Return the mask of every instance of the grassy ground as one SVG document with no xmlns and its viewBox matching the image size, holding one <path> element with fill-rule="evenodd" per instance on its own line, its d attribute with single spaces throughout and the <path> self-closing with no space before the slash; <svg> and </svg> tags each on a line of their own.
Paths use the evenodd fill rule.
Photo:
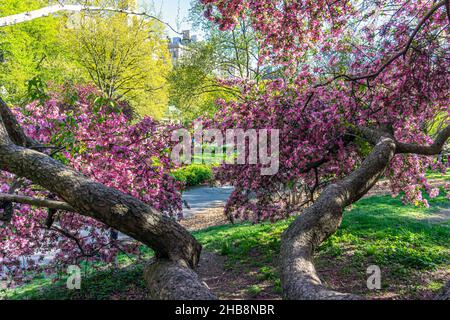
<svg viewBox="0 0 450 320">
<path fill-rule="evenodd" d="M 316 264 L 322 278 L 331 287 L 360 294 L 370 298 L 430 298 L 438 291 L 449 277 L 450 201 L 441 196 L 430 200 L 430 209 L 412 207 L 388 196 L 376 196 L 360 200 L 345 214 L 342 226 L 336 234 L 323 244 L 317 255 Z M 203 245 L 206 251 L 211 252 L 220 259 L 219 269 L 215 278 L 219 277 L 216 285 L 211 286 L 221 298 L 279 298 L 281 291 L 277 265 L 281 234 L 290 221 L 281 221 L 273 224 L 267 223 L 258 225 L 244 224 L 218 226 L 195 232 L 195 236 Z M 138 299 L 145 298 L 145 288 L 142 279 L 142 265 L 135 263 L 130 264 L 125 257 L 120 257 L 122 267 L 116 269 L 108 268 L 91 269 L 83 276 L 82 289 L 78 291 L 66 290 L 64 279 L 55 282 L 45 278 L 36 278 L 28 284 L 17 288 L 0 291 L 0 298 L 13 299 Z M 368 266 L 375 264 L 381 268 L 382 284 L 381 290 L 373 291 L 368 290 L 366 284 Z"/>
</svg>

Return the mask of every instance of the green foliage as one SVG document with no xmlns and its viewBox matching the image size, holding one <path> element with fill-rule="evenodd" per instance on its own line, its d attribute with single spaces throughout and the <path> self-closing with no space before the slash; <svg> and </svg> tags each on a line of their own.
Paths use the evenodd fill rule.
<svg viewBox="0 0 450 320">
<path fill-rule="evenodd" d="M 448 168 L 446 174 L 438 173 L 434 172 L 430 172 L 426 174 L 426 178 L 429 179 L 436 180 L 434 181 L 450 182 L 450 168 Z"/>
<path fill-rule="evenodd" d="M 204 5 L 195 0 L 191 5 L 190 18 L 194 28 L 201 30 L 204 37 L 203 42 L 189 44 L 169 76 L 170 92 L 170 103 L 180 111 L 182 120 L 188 122 L 201 116 L 210 117 L 218 110 L 216 102 L 219 98 L 228 101 L 240 98 L 240 91 L 232 86 L 225 84 L 218 79 L 240 79 L 252 81 L 259 83 L 269 78 L 283 76 L 281 69 L 259 64 L 260 50 L 256 34 L 249 23 L 248 19 L 240 17 L 234 27 L 230 30 L 219 30 L 218 25 L 205 18 L 204 13 Z"/>
<path fill-rule="evenodd" d="M 123 13 L 97 13 L 81 14 L 73 25 L 65 31 L 64 35 L 66 48 L 71 48 L 74 60 L 78 62 L 89 76 L 90 80 L 101 90 L 107 99 L 125 100 L 130 103 L 136 112 L 141 115 L 149 115 L 159 119 L 164 116 L 168 103 L 168 92 L 166 84 L 166 77 L 171 69 L 171 62 L 164 33 L 164 27 L 161 23 L 154 20 L 145 20 L 138 17 L 131 17 L 124 14 Z M 123 5 L 130 1 L 123 1 Z"/>
<path fill-rule="evenodd" d="M 22 103 L 31 81 L 38 79 L 45 83 L 50 81 L 52 85 L 58 85 L 67 80 L 72 80 L 76 82 L 84 82 L 85 76 L 78 64 L 71 59 L 69 50 L 62 43 L 60 33 L 67 20 L 64 16 L 56 17 L 46 17 L 23 23 L 6 27 L 0 28 L 0 90 L 4 99 L 10 103 Z M 40 0 L 0 0 L 0 16 L 5 16 L 25 12 L 48 5 L 48 1 Z"/>
<path fill-rule="evenodd" d="M 191 121 L 201 116 L 211 117 L 217 111 L 216 100 L 220 98 L 228 100 L 233 97 L 233 89 L 220 84 L 215 73 L 217 67 L 217 63 L 215 53 L 215 47 L 211 43 L 205 42 L 190 44 L 184 54 L 179 60 L 174 68 L 168 77 L 170 97 L 170 104 L 176 107 L 181 113 L 182 120 Z"/>
<path fill-rule="evenodd" d="M 27 91 L 26 96 L 28 97 L 24 100 L 27 101 L 39 101 L 40 105 L 43 105 L 49 98 L 49 97 L 46 91 L 47 90 L 47 86 L 40 76 L 36 76 L 31 79 L 27 81 Z"/>
<path fill-rule="evenodd" d="M 211 166 L 206 165 L 202 164 L 193 164 L 183 167 L 172 172 L 173 176 L 179 181 L 184 183 L 188 187 L 196 186 L 209 181 L 212 179 L 212 171 Z"/>
<path fill-rule="evenodd" d="M 38 19 L 0 29 L 0 94 L 9 103 L 16 104 L 28 102 L 32 98 L 41 98 L 38 81 L 50 86 L 50 90 L 57 90 L 63 83 L 85 84 L 92 81 L 111 101 L 111 98 L 128 101 L 138 114 L 161 118 L 166 111 L 168 103 L 168 90 L 166 84 L 166 77 L 171 68 L 171 63 L 164 34 L 164 25 L 153 20 L 146 20 L 117 13 L 91 13 L 85 14 L 70 14 L 70 18 L 62 14 Z M 48 0 L 0 0 L 0 17 L 41 8 L 49 4 Z M 134 4 L 135 0 L 122 0 L 113 2 L 109 0 L 95 0 L 93 5 L 118 6 L 126 7 Z"/>
<path fill-rule="evenodd" d="M 247 291 L 251 296 L 256 297 L 258 294 L 262 292 L 262 288 L 260 286 L 256 285 L 251 285 L 247 290 Z"/>
<path fill-rule="evenodd" d="M 259 273 L 258 278 L 263 281 L 264 280 L 276 280 L 278 277 L 277 273 L 273 267 L 268 266 L 264 266 L 259 269 Z"/>
</svg>

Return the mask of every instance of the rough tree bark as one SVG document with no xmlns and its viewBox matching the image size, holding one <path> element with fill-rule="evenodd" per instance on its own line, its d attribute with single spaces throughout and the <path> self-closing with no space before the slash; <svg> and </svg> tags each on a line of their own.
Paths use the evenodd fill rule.
<svg viewBox="0 0 450 320">
<path fill-rule="evenodd" d="M 281 257 L 281 276 L 284 298 L 289 299 L 303 299 L 307 300 L 326 299 L 334 300 L 353 299 L 359 299 L 359 297 L 351 294 L 337 292 L 326 288 L 321 282 L 314 265 L 313 258 L 315 249 L 337 230 L 341 223 L 344 208 L 358 200 L 368 192 L 383 174 L 396 153 L 412 153 L 427 155 L 439 154 L 450 135 L 450 126 L 447 126 L 437 137 L 433 145 L 429 146 L 422 146 L 399 143 L 394 140 L 391 133 L 384 131 L 379 132 L 365 129 L 361 130 L 366 139 L 376 145 L 358 169 L 342 180 L 327 187 L 313 205 L 302 212 L 283 234 L 280 253 Z"/>
<path fill-rule="evenodd" d="M 174 220 L 161 214 L 153 208 L 133 197 L 99 183 L 95 182 L 43 153 L 28 148 L 32 142 L 27 139 L 16 120 L 6 105 L 0 100 L 0 169 L 28 179 L 62 198 L 69 206 L 81 214 L 93 218 L 138 240 L 152 248 L 155 252 L 157 259 L 146 273 L 152 281 L 147 283 L 154 298 L 177 299 L 210 299 L 214 297 L 208 288 L 202 283 L 191 269 L 197 266 L 201 250 L 201 246 L 190 233 Z M 178 272 L 185 277 L 176 277 L 177 286 L 170 291 L 164 290 L 164 281 L 170 281 Z M 155 275 L 151 275 L 155 265 L 159 266 Z M 166 274 L 164 266 L 168 265 L 167 261 L 171 262 Z M 195 292 L 188 289 L 195 287 Z"/>
</svg>

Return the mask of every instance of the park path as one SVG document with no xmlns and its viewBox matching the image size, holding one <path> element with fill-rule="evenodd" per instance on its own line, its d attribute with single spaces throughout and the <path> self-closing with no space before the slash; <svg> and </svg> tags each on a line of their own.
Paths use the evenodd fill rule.
<svg viewBox="0 0 450 320">
<path fill-rule="evenodd" d="M 221 186 L 217 187 L 205 186 L 199 186 L 188 189 L 184 192 L 181 199 L 189 204 L 189 208 L 183 205 L 183 217 L 187 219 L 211 209 L 216 209 L 224 207 L 233 189 L 231 186 Z M 390 191 L 389 186 L 387 181 L 381 180 L 369 191 L 365 197 L 368 197 L 376 195 L 389 195 Z M 431 187 L 441 187 L 449 181 L 439 179 L 430 179 L 429 183 Z"/>
</svg>

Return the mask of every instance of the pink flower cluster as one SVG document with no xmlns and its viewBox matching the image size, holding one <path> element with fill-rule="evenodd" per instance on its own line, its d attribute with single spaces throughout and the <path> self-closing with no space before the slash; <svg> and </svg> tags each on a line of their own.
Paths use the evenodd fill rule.
<svg viewBox="0 0 450 320">
<path fill-rule="evenodd" d="M 46 145 L 61 147 L 61 150 L 49 149 L 57 159 L 99 182 L 134 196 L 151 205 L 168 215 L 177 216 L 181 214 L 181 199 L 178 184 L 169 173 L 173 166 L 168 152 L 171 147 L 170 137 L 171 127 L 163 127 L 150 118 L 146 117 L 136 122 L 131 121 L 119 106 L 103 103 L 96 89 L 85 87 L 80 87 L 74 89 L 64 88 L 63 93 L 52 93 L 49 100 L 43 106 L 36 102 L 13 110 L 29 136 Z M 49 270 L 84 260 L 112 262 L 119 250 L 134 251 L 136 245 L 126 247 L 111 238 L 109 228 L 101 223 L 74 213 L 61 212 L 50 231 L 44 226 L 48 210 L 32 208 L 27 205 L 14 205 L 15 211 L 11 222 L 0 225 L 0 266 L 15 276 L 16 280 L 20 278 L 24 270 L 38 268 L 38 262 L 50 253 L 51 257 L 45 268 Z M 17 193 L 37 197 L 55 198 L 51 194 L 25 181 Z M 7 193 L 14 178 L 12 175 L 3 172 L 1 176 L 1 192 Z M 67 99 L 68 92 L 77 97 L 72 103 Z"/>
</svg>

